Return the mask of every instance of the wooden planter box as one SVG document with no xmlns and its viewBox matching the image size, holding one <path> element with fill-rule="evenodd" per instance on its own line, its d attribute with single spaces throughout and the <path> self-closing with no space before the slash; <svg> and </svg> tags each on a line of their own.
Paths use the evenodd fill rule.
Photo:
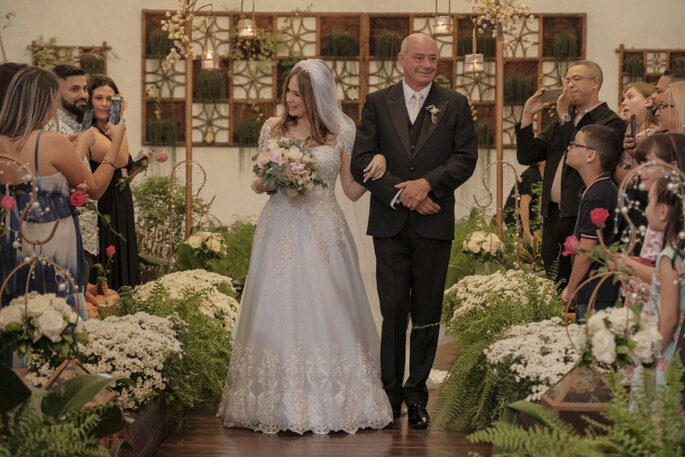
<svg viewBox="0 0 685 457">
<path fill-rule="evenodd" d="M 134 451 L 121 451 L 118 456 L 129 457 L 150 457 L 154 455 L 161 444 L 168 435 L 174 426 L 173 419 L 170 414 L 167 414 L 166 397 L 160 396 L 142 409 L 129 414 L 135 421 L 124 430 L 114 435 L 107 437 L 102 444 L 108 448 L 123 440 L 128 441 Z"/>
</svg>

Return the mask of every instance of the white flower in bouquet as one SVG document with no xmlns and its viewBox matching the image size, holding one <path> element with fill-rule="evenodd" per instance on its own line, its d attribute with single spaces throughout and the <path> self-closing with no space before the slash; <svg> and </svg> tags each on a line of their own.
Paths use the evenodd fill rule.
<svg viewBox="0 0 685 457">
<path fill-rule="evenodd" d="M 595 335 L 598 331 L 606 329 L 606 325 L 604 319 L 608 318 L 605 310 L 601 310 L 591 314 L 586 323 L 588 332 L 591 337 Z"/>
<path fill-rule="evenodd" d="M 495 256 L 499 253 L 503 252 L 504 245 L 495 233 L 488 233 L 481 231 L 476 231 L 467 236 L 464 241 L 462 246 L 464 251 L 467 251 L 475 254 L 486 253 Z"/>
<path fill-rule="evenodd" d="M 0 330 L 4 330 L 11 323 L 16 323 L 21 324 L 24 320 L 25 316 L 25 312 L 24 307 L 16 303 L 5 307 L 0 308 Z"/>
<path fill-rule="evenodd" d="M 49 308 L 33 319 L 33 322 L 36 327 L 34 334 L 34 343 L 44 336 L 54 342 L 59 342 L 62 338 L 61 334 L 68 324 L 60 312 L 53 308 Z"/>
<path fill-rule="evenodd" d="M 632 339 L 636 344 L 633 348 L 629 350 L 629 354 L 633 361 L 637 363 L 646 364 L 651 364 L 659 354 L 659 347 L 655 347 L 654 341 L 661 342 L 661 334 L 657 331 L 659 338 L 655 339 L 650 329 L 643 329 L 635 334 Z M 654 325 L 653 328 L 657 328 Z"/>
<path fill-rule="evenodd" d="M 199 231 L 189 237 L 186 243 L 194 249 L 198 249 L 202 247 L 203 243 L 207 248 L 207 249 L 218 254 L 222 254 L 225 249 L 223 236 L 219 233 L 215 232 Z"/>
<path fill-rule="evenodd" d="M 608 312 L 609 330 L 615 335 L 619 336 L 631 333 L 631 331 L 634 326 L 634 312 L 629 308 L 624 307 L 620 308 L 612 308 L 610 312 Z"/>
<path fill-rule="evenodd" d="M 591 348 L 592 354 L 596 359 L 599 362 L 607 364 L 612 364 L 616 359 L 616 347 L 615 336 L 606 328 L 598 331 L 591 337 L 592 350 Z"/>
<path fill-rule="evenodd" d="M 50 307 L 51 303 L 51 299 L 46 295 L 42 295 L 34 294 L 29 297 L 28 304 L 26 308 L 26 315 L 31 318 L 39 316 L 43 313 Z M 23 300 L 19 296 L 16 300 Z"/>
</svg>

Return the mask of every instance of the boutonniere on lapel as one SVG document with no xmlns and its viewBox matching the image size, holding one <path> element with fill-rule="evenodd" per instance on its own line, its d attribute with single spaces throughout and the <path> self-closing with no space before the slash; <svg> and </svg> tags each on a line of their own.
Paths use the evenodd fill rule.
<svg viewBox="0 0 685 457">
<path fill-rule="evenodd" d="M 435 105 L 431 104 L 425 108 L 430 114 L 431 116 L 431 122 L 435 125 L 437 121 L 437 117 L 441 111 L 440 109 L 435 106 Z"/>
</svg>

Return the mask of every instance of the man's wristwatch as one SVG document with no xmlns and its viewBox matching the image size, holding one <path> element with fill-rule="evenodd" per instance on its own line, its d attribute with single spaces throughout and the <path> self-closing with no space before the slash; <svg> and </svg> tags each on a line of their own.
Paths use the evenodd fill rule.
<svg viewBox="0 0 685 457">
<path fill-rule="evenodd" d="M 570 113 L 567 113 L 565 114 L 559 118 L 559 123 L 563 125 L 564 124 L 570 121 L 571 121 L 571 117 Z"/>
</svg>

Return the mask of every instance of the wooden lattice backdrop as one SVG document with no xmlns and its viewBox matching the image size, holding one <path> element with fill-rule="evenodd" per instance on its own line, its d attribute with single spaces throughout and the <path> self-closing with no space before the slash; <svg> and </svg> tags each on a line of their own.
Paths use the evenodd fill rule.
<svg viewBox="0 0 685 457">
<path fill-rule="evenodd" d="M 281 30 L 286 48 L 275 57 L 277 63 L 271 71 L 265 72 L 238 61 L 222 58 L 221 63 L 227 98 L 217 103 L 193 102 L 193 144 L 200 146 L 235 146 L 238 141 L 238 129 L 241 123 L 257 118 L 254 106 L 258 107 L 264 118 L 279 113 L 280 86 L 289 67 L 282 64 L 304 57 L 325 59 L 338 81 L 339 93 L 345 112 L 358 123 L 365 96 L 400 80 L 401 70 L 394 59 L 382 60 L 374 57 L 375 35 L 385 28 L 405 36 L 411 32 L 432 33 L 432 14 L 399 13 L 391 14 L 341 13 L 257 13 L 256 18 L 258 26 L 274 31 Z M 514 73 L 522 73 L 532 78 L 534 91 L 541 85 L 545 87 L 559 87 L 569 61 L 555 59 L 553 50 L 556 33 L 569 31 L 577 37 L 577 58 L 585 57 L 586 41 L 586 14 L 535 14 L 531 23 L 523 23 L 505 50 L 505 78 Z M 174 119 L 177 127 L 177 145 L 184 142 L 185 80 L 184 62 L 180 61 L 167 72 L 161 68 L 161 59 L 146 53 L 146 38 L 151 31 L 158 30 L 165 11 L 144 10 L 142 24 L 143 55 L 142 124 L 145 144 L 149 144 L 147 131 L 149 123 L 154 120 L 156 106 L 160 117 Z M 448 37 L 437 37 L 439 48 L 438 72 L 444 84 L 468 96 L 477 111 L 479 122 L 486 122 L 493 137 L 495 132 L 494 117 L 494 56 L 486 59 L 486 71 L 477 75 L 464 74 L 463 53 L 458 50 L 460 41 L 471 38 L 472 24 L 470 15 L 455 15 L 453 35 Z M 321 55 L 322 40 L 329 32 L 343 29 L 355 36 L 359 47 L 357 57 L 342 59 Z M 229 34 L 238 19 L 234 12 L 216 12 L 212 12 L 213 36 L 210 43 L 219 56 L 227 56 L 230 44 Z M 512 147 L 515 141 L 514 126 L 520 117 L 521 105 L 504 107 L 504 147 Z M 192 38 L 199 56 L 204 42 L 204 35 L 196 33 Z M 544 126 L 551 118 L 545 112 L 538 120 L 538 127 Z M 197 78 L 201 68 L 200 60 L 195 60 L 193 77 Z M 524 47 L 524 38 L 530 41 L 530 46 Z M 206 18 L 199 16 L 195 19 L 204 22 Z"/>
<path fill-rule="evenodd" d="M 681 49 L 626 49 L 622 43 L 616 51 L 618 53 L 620 70 L 619 74 L 618 97 L 617 101 L 620 103 L 623 97 L 623 91 L 629 85 L 634 83 L 643 81 L 655 84 L 667 68 L 674 68 L 685 69 L 685 50 Z M 637 71 L 641 67 L 643 71 Z"/>
</svg>

